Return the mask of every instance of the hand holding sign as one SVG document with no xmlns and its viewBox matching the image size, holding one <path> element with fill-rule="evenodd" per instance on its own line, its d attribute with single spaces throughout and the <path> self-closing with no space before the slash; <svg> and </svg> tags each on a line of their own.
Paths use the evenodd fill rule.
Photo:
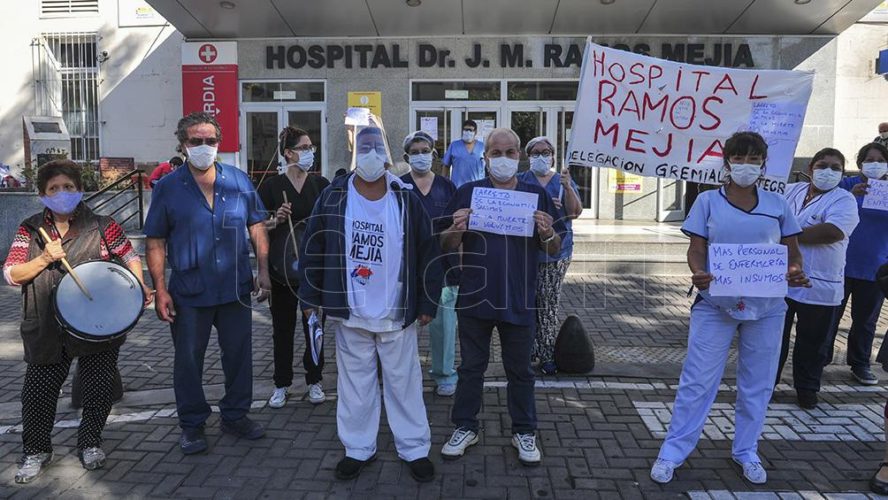
<svg viewBox="0 0 888 500">
<path fill-rule="evenodd" d="M 535 214 L 539 198 L 539 194 L 510 190 L 474 187 L 472 195 L 471 204 L 472 217 L 468 220 L 468 229 L 504 235 L 532 237 L 536 218 Z M 551 228 L 551 216 L 547 227 Z M 547 224 L 544 219 L 542 223 Z"/>
<path fill-rule="evenodd" d="M 888 211 L 888 180 L 879 180 L 869 179 L 866 185 L 865 197 L 861 208 Z"/>
<path fill-rule="evenodd" d="M 542 211 L 536 210 L 533 215 L 533 218 L 538 232 L 541 238 L 547 239 L 553 236 L 554 231 L 552 227 L 554 220 L 548 213 Z"/>
<path fill-rule="evenodd" d="M 788 251 L 786 246 L 770 244 L 711 244 L 709 248 L 709 266 L 714 276 L 709 287 L 711 296 L 756 297 L 786 297 L 788 279 L 795 286 L 803 286 L 807 281 L 800 269 L 790 269 L 788 265 Z M 698 280 L 705 281 L 701 274 Z"/>
</svg>

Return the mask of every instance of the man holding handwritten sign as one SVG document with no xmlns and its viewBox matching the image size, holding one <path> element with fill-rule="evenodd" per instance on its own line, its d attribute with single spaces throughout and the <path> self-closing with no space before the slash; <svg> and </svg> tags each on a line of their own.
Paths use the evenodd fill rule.
<svg viewBox="0 0 888 500">
<path fill-rule="evenodd" d="M 555 219 L 556 210 L 552 199 L 541 186 L 525 183 L 516 177 L 521 144 L 518 135 L 510 129 L 496 128 L 486 138 L 484 155 L 491 177 L 461 186 L 445 211 L 445 224 L 450 223 L 441 236 L 443 251 L 454 251 L 462 245 L 462 268 L 457 306 L 461 358 L 452 416 L 456 429 L 441 451 L 445 459 L 461 458 L 468 447 L 478 442 L 479 425 L 477 415 L 481 408 L 484 374 L 489 361 L 491 336 L 494 328 L 499 332 L 504 366 L 508 381 L 508 406 L 512 422 L 513 446 L 518 449 L 519 459 L 524 465 L 539 465 L 541 458 L 535 435 L 537 424 L 534 396 L 534 373 L 531 362 L 535 322 L 534 308 L 539 249 L 553 255 L 561 250 L 561 236 L 566 230 L 563 221 Z"/>
</svg>

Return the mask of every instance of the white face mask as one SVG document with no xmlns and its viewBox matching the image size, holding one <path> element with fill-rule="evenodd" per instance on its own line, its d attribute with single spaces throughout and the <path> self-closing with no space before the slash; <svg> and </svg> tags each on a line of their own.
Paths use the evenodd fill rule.
<svg viewBox="0 0 888 500">
<path fill-rule="evenodd" d="M 817 189 L 821 191 L 828 191 L 836 187 L 842 179 L 842 172 L 829 169 L 818 169 L 813 171 L 812 182 Z"/>
<path fill-rule="evenodd" d="M 304 171 L 310 170 L 313 165 L 314 161 L 314 152 L 309 150 L 302 151 L 298 151 L 298 161 L 294 164 Z"/>
<path fill-rule="evenodd" d="M 744 188 L 752 185 L 761 177 L 762 169 L 762 165 L 750 164 L 741 164 L 730 164 L 730 177 L 732 181 L 739 186 Z"/>
<path fill-rule="evenodd" d="M 211 146 L 205 144 L 193 147 L 186 147 L 189 164 L 201 170 L 208 170 L 214 163 L 217 153 L 218 146 Z"/>
<path fill-rule="evenodd" d="M 488 159 L 490 174 L 496 181 L 502 183 L 507 182 L 517 174 L 519 160 L 506 157 L 506 156 Z"/>
<path fill-rule="evenodd" d="M 882 139 L 888 139 L 888 131 L 884 132 L 880 132 L 880 134 L 879 134 Z"/>
<path fill-rule="evenodd" d="M 868 178 L 877 180 L 882 178 L 888 171 L 888 163 L 884 162 L 867 162 L 862 164 L 861 172 Z"/>
<path fill-rule="evenodd" d="M 530 168 L 533 173 L 537 176 L 541 177 L 546 175 L 550 170 L 552 164 L 553 158 L 552 156 L 546 157 L 541 156 L 536 158 L 530 158 Z"/>
<path fill-rule="evenodd" d="M 366 153 L 361 153 L 356 155 L 356 174 L 362 179 L 367 182 L 373 182 L 379 179 L 385 172 L 385 165 L 386 157 L 373 150 Z"/>
<path fill-rule="evenodd" d="M 412 169 L 418 172 L 422 173 L 427 172 L 431 169 L 432 165 L 432 153 L 423 153 L 421 154 L 413 154 L 409 155 L 409 163 Z"/>
<path fill-rule="evenodd" d="M 466 142 L 472 142 L 475 138 L 475 132 L 466 131 L 462 131 L 462 140 Z"/>
</svg>

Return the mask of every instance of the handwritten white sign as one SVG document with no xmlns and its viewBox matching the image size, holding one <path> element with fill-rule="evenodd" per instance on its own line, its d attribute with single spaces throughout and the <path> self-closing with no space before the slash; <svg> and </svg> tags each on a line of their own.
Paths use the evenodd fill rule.
<svg viewBox="0 0 888 500">
<path fill-rule="evenodd" d="M 771 191 L 783 192 L 803 125 L 814 77 L 812 72 L 776 70 L 733 69 L 673 62 L 606 47 L 587 42 L 567 155 L 569 165 L 616 169 L 643 176 L 675 179 L 717 185 L 724 181 L 723 162 L 724 141 L 737 131 L 755 131 L 762 135 L 769 146 L 767 176 L 760 186 Z"/>
<path fill-rule="evenodd" d="M 509 190 L 475 187 L 472 194 L 471 205 L 472 213 L 469 219 L 469 229 L 497 234 L 529 237 L 533 235 L 534 227 L 533 213 L 538 208 L 539 194 Z"/>
<path fill-rule="evenodd" d="M 867 193 L 864 197 L 862 205 L 862 208 L 888 211 L 888 180 L 877 180 L 869 179 L 867 182 Z"/>
<path fill-rule="evenodd" d="M 751 297 L 785 297 L 787 293 L 787 284 L 785 276 L 788 270 L 788 254 L 786 246 L 777 244 L 710 244 L 709 249 L 709 272 L 715 277 L 710 286 L 709 291 L 712 296 Z"/>
</svg>

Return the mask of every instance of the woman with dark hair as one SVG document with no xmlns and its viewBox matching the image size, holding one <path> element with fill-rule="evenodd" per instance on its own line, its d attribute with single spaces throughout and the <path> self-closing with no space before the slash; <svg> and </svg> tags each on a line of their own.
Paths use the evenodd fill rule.
<svg viewBox="0 0 888 500">
<path fill-rule="evenodd" d="M 283 174 L 269 179 L 258 187 L 258 193 L 263 205 L 275 215 L 265 223 L 270 234 L 269 263 L 272 286 L 270 302 L 273 326 L 274 377 L 275 389 L 268 402 L 271 408 L 281 408 L 286 404 L 293 378 L 294 339 L 298 309 L 297 291 L 298 281 L 295 274 L 296 252 L 293 241 L 300 244 L 305 221 L 310 216 L 315 203 L 322 190 L 330 184 L 322 175 L 308 174 L 313 165 L 316 149 L 306 131 L 288 126 L 280 133 L 279 153 L 286 159 L 286 170 Z M 302 326 L 305 339 L 303 362 L 309 401 L 315 405 L 326 401 L 322 386 L 323 352 L 319 353 L 317 363 L 312 357 L 308 318 L 303 315 Z M 291 234 L 291 226 L 296 234 Z"/>
<path fill-rule="evenodd" d="M 147 305 L 154 295 L 144 284 L 141 261 L 121 227 L 112 218 L 95 214 L 82 202 L 83 186 L 80 167 L 69 160 L 56 160 L 41 166 L 38 171 L 37 182 L 40 197 L 46 208 L 21 222 L 3 267 L 4 277 L 10 285 L 21 286 L 24 304 L 21 331 L 27 367 L 22 392 L 22 434 L 24 453 L 15 478 L 16 483 L 31 483 L 53 459 L 51 436 L 60 389 L 67 376 L 73 358 L 78 358 L 83 390 L 83 411 L 78 433 L 78 456 L 85 470 L 94 470 L 104 466 L 107 457 L 101 447 L 103 429 L 112 406 L 112 388 L 117 375 L 117 359 L 124 337 L 106 342 L 89 342 L 77 339 L 63 331 L 56 320 L 51 301 L 52 292 L 65 274 L 59 261 L 64 258 L 73 266 L 91 260 L 120 258 L 135 275 L 144 289 Z M 40 235 L 41 228 L 53 239 L 47 242 Z"/>
<path fill-rule="evenodd" d="M 796 237 L 803 232 L 786 201 L 781 195 L 758 188 L 757 183 L 763 175 L 768 148 L 763 138 L 755 132 L 738 132 L 729 138 L 723 147 L 724 167 L 730 178 L 722 188 L 701 193 L 694 203 L 681 230 L 691 238 L 687 255 L 693 285 L 699 292 L 691 308 L 687 355 L 683 366 L 668 432 L 649 475 L 657 483 L 667 483 L 696 446 L 711 406 L 715 400 L 734 336 L 738 333 L 737 388 L 735 433 L 732 450 L 733 459 L 742 467 L 744 478 L 755 484 L 763 484 L 768 477 L 757 452 L 757 442 L 762 430 L 779 358 L 781 337 L 778 333 L 784 321 L 786 302 L 781 298 L 712 296 L 708 290 L 715 277 L 709 268 L 708 249 L 709 244 L 780 244 L 788 246 L 788 266 L 786 279 L 790 287 L 808 286 Z"/>
<path fill-rule="evenodd" d="M 859 222 L 855 198 L 848 192 L 838 187 L 844 173 L 845 157 L 837 149 L 825 148 L 816 153 L 808 165 L 808 173 L 812 181 L 789 184 L 784 195 L 802 228 L 802 233 L 798 239 L 805 266 L 804 271 L 810 277 L 812 286 L 789 289 L 786 301 L 788 306 L 784 326 L 782 347 L 775 386 L 778 382 L 788 355 L 793 322 L 796 318 L 796 333 L 793 354 L 793 384 L 796 390 L 798 406 L 805 409 L 815 409 L 826 355 L 822 348 L 831 331 L 837 309 L 842 300 L 845 259 L 849 236 Z"/>
<path fill-rule="evenodd" d="M 885 297 L 876 284 L 876 272 L 888 255 L 888 212 L 862 207 L 869 180 L 888 180 L 888 149 L 879 143 L 871 143 L 862 147 L 858 153 L 856 161 L 862 175 L 844 178 L 839 186 L 855 196 L 858 204 L 859 224 L 850 237 L 847 253 L 847 264 L 845 268 L 844 297 L 836 316 L 825 363 L 831 362 L 835 337 L 849 298 L 852 297 L 851 312 L 852 325 L 849 332 L 846 353 L 846 362 L 851 368 L 853 377 L 863 385 L 876 385 L 879 381 L 870 369 L 870 360 L 876 325 Z M 880 348 L 877 360 L 884 363 L 888 360 L 888 353 Z"/>
</svg>

